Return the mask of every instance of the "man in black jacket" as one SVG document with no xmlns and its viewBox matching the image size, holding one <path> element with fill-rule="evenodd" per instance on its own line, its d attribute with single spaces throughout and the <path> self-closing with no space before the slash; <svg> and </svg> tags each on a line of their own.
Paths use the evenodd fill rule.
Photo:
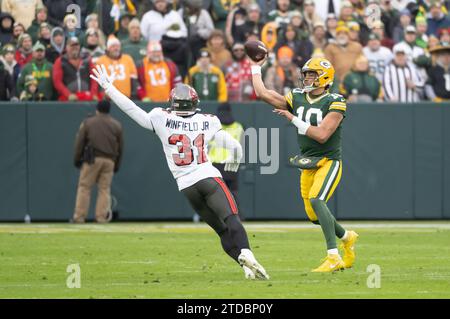
<svg viewBox="0 0 450 319">
<path fill-rule="evenodd" d="M 75 146 L 75 150 L 74 163 L 77 168 L 81 168 L 78 186 L 74 216 L 72 221 L 76 223 L 84 223 L 87 216 L 89 207 L 91 190 L 95 183 L 98 187 L 95 217 L 96 221 L 100 223 L 108 222 L 111 218 L 110 203 L 110 189 L 114 173 L 118 171 L 120 165 L 123 147 L 123 137 L 121 124 L 109 115 L 110 105 L 109 101 L 100 101 L 97 106 L 97 111 L 95 116 L 90 117 L 83 121 L 77 134 Z"/>
</svg>

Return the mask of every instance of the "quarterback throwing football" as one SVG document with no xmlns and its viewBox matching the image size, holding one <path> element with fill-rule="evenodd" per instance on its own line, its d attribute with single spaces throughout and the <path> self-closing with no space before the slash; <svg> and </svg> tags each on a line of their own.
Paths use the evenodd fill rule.
<svg viewBox="0 0 450 319">
<path fill-rule="evenodd" d="M 358 236 L 355 231 L 347 231 L 339 224 L 331 213 L 326 203 L 332 195 L 340 180 L 342 172 L 341 147 L 341 124 L 346 114 L 346 103 L 344 97 L 338 94 L 333 94 L 328 91 L 333 82 L 335 72 L 331 63 L 323 58 L 312 58 L 305 63 L 301 71 L 303 88 L 296 88 L 290 91 L 287 95 L 283 96 L 272 90 L 266 89 L 261 77 L 261 65 L 265 62 L 265 58 L 258 62 L 252 61 L 252 81 L 257 96 L 274 107 L 275 112 L 287 118 L 298 130 L 298 140 L 301 154 L 291 159 L 291 163 L 295 165 L 301 169 L 300 187 L 307 215 L 312 222 L 321 226 L 326 242 L 328 254 L 323 263 L 312 272 L 330 272 L 352 267 L 355 260 L 354 246 Z M 339 253 L 336 242 L 336 236 L 341 239 L 344 252 L 343 259 Z"/>
<path fill-rule="evenodd" d="M 108 75 L 105 66 L 101 65 L 92 70 L 91 78 L 98 82 L 115 104 L 136 122 L 143 127 L 156 133 L 161 141 L 169 168 L 177 182 L 179 190 L 186 196 L 194 210 L 200 215 L 207 224 L 213 228 L 220 238 L 223 249 L 232 258 L 243 267 L 246 279 L 270 279 L 265 270 L 256 260 L 250 248 L 247 234 L 238 216 L 238 208 L 231 193 L 225 184 L 220 173 L 208 160 L 206 147 L 209 141 L 213 139 L 219 144 L 230 150 L 232 154 L 225 164 L 225 170 L 237 171 L 242 154 L 242 146 L 226 132 L 221 129 L 221 124 L 218 118 L 213 115 L 199 113 L 197 106 L 199 101 L 196 91 L 188 85 L 179 84 L 170 92 L 170 105 L 169 109 L 155 108 L 148 113 L 143 110 L 114 87 L 114 73 Z"/>
</svg>

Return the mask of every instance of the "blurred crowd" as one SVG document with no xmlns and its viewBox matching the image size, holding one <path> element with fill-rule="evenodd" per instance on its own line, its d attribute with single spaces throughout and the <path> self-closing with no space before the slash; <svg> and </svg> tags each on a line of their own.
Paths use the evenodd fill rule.
<svg viewBox="0 0 450 319">
<path fill-rule="evenodd" d="M 299 70 L 310 57 L 325 57 L 335 66 L 336 77 L 330 92 L 344 94 L 350 102 L 388 101 L 393 102 L 450 101 L 450 0 L 433 0 L 204 0 L 1 0 L 0 25 L 0 101 L 41 101 L 48 100 L 71 101 L 89 101 L 102 99 L 104 94 L 95 82 L 89 76 L 91 68 L 98 64 L 103 64 L 116 74 L 115 86 L 131 99 L 166 103 L 170 91 L 178 81 L 193 85 L 202 101 L 250 101 L 257 100 L 251 82 L 250 63 L 244 51 L 244 43 L 248 40 L 262 40 L 270 52 L 262 74 L 267 87 L 284 95 L 291 89 L 299 86 Z"/>
</svg>

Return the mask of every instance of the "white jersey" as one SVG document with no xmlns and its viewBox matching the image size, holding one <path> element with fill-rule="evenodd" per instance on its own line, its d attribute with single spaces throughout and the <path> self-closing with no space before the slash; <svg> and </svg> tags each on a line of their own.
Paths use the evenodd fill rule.
<svg viewBox="0 0 450 319">
<path fill-rule="evenodd" d="M 378 51 L 373 51 L 367 46 L 363 48 L 363 53 L 369 61 L 370 72 L 382 83 L 383 79 L 384 71 L 386 67 L 393 58 L 393 53 L 389 48 L 381 46 Z"/>
<path fill-rule="evenodd" d="M 221 121 L 214 115 L 198 113 L 189 117 L 182 117 L 178 116 L 173 112 L 168 111 L 162 108 L 154 108 L 148 115 L 153 127 L 154 132 L 157 134 L 162 144 L 167 162 L 170 170 L 177 182 L 179 190 L 186 188 L 205 178 L 214 177 L 222 177 L 220 172 L 213 166 L 207 155 L 208 154 L 207 145 L 213 139 L 215 134 L 221 129 Z"/>
<path fill-rule="evenodd" d="M 157 134 L 161 141 L 169 168 L 177 182 L 180 191 L 194 184 L 203 179 L 213 177 L 222 177 L 220 172 L 213 166 L 207 155 L 208 154 L 207 145 L 213 138 L 218 143 L 228 149 L 232 150 L 232 155 L 227 163 L 233 163 L 239 165 L 239 162 L 242 157 L 242 146 L 231 135 L 221 129 L 221 124 L 219 119 L 214 115 L 197 113 L 189 117 L 182 117 L 178 116 L 173 112 L 160 108 L 156 108 L 147 113 L 119 91 L 113 85 L 109 85 L 105 90 L 106 94 L 116 103 L 118 107 L 128 115 L 137 123 L 143 127 L 153 131 Z"/>
</svg>

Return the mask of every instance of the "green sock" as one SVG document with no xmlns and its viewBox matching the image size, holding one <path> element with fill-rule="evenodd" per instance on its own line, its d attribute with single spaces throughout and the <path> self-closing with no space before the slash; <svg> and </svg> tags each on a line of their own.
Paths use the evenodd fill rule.
<svg viewBox="0 0 450 319">
<path fill-rule="evenodd" d="M 341 239 L 345 234 L 345 230 L 346 231 L 341 225 L 337 223 L 336 219 L 332 216 L 334 220 L 334 225 L 335 235 L 339 238 Z M 312 221 L 313 224 L 320 225 L 320 222 L 318 221 Z"/>
<path fill-rule="evenodd" d="M 336 222 L 333 216 L 326 205 L 325 201 L 315 198 L 310 200 L 313 208 L 317 216 L 324 235 L 326 240 L 327 248 L 328 250 L 337 248 L 336 239 L 335 228 Z M 343 229 L 340 225 L 339 227 Z M 344 232 L 345 234 L 345 229 Z"/>
<path fill-rule="evenodd" d="M 341 239 L 344 235 L 346 230 L 338 223 L 334 217 L 335 216 L 332 216 L 334 220 L 335 231 L 335 235 L 339 238 Z"/>
</svg>

